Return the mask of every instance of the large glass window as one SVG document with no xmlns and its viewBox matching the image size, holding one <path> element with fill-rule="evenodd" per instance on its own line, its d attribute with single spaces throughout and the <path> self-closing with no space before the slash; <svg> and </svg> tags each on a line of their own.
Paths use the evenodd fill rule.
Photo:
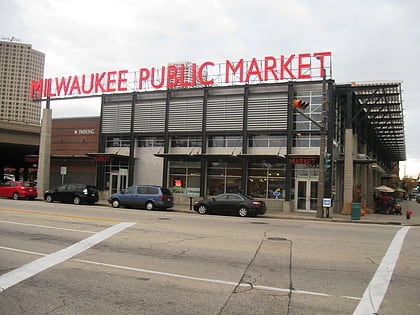
<svg viewBox="0 0 420 315">
<path fill-rule="evenodd" d="M 285 163 L 250 163 L 248 170 L 248 181 L 247 194 L 251 196 L 260 198 L 277 199 L 284 199 L 285 195 L 286 179 Z"/>
<path fill-rule="evenodd" d="M 201 166 L 200 162 L 183 162 L 171 161 L 169 164 L 169 177 L 170 189 L 172 193 L 176 194 L 180 194 L 192 196 L 200 196 L 200 182 Z"/>
<path fill-rule="evenodd" d="M 293 146 L 296 147 L 319 147 L 320 145 L 320 136 L 318 135 L 310 135 L 312 134 L 303 135 L 299 133 L 295 135 L 293 139 Z"/>
<path fill-rule="evenodd" d="M 235 163 L 219 162 L 213 161 L 215 162 L 209 162 L 208 166 L 207 183 L 207 188 L 206 195 L 214 196 L 223 193 L 236 193 L 241 191 L 241 183 L 242 165 L 239 163 Z"/>
<path fill-rule="evenodd" d="M 107 147 L 129 147 L 130 145 L 130 139 L 129 137 L 125 137 L 119 136 L 121 137 L 107 137 L 106 144 Z"/>
<path fill-rule="evenodd" d="M 151 137 L 139 137 L 137 140 L 138 147 L 163 147 L 165 142 L 163 137 L 149 136 Z"/>
<path fill-rule="evenodd" d="M 242 137 L 240 136 L 232 136 L 219 135 L 215 136 L 209 136 L 208 141 L 208 147 L 242 147 Z"/>
<path fill-rule="evenodd" d="M 277 148 L 282 147 L 286 147 L 287 145 L 287 137 L 282 135 L 253 135 L 248 138 L 248 146 L 251 147 L 268 147 L 272 148 L 273 147 Z"/>
<path fill-rule="evenodd" d="M 171 139 L 171 147 L 201 147 L 202 143 L 201 138 L 200 136 L 172 136 Z"/>
</svg>

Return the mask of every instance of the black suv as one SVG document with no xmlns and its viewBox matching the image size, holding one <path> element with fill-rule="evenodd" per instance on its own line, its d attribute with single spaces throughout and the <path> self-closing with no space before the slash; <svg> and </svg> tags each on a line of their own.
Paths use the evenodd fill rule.
<svg viewBox="0 0 420 315">
<path fill-rule="evenodd" d="M 48 202 L 60 201 L 62 202 L 73 203 L 77 205 L 83 203 L 93 204 L 99 200 L 99 195 L 98 191 L 96 187 L 90 185 L 80 184 L 66 184 L 58 187 L 51 188 L 44 193 L 44 199 Z"/>
</svg>

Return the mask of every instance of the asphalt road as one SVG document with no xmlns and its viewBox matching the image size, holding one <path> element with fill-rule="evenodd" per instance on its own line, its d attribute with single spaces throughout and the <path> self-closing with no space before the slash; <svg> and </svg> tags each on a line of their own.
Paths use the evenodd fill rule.
<svg viewBox="0 0 420 315">
<path fill-rule="evenodd" d="M 195 213 L 137 210 L 96 206 L 80 206 L 32 201 L 0 199 L 0 314 L 256 314 L 364 314 L 359 309 L 372 306 L 380 314 L 420 314 L 420 227 L 342 223 L 221 216 L 201 216 Z"/>
</svg>

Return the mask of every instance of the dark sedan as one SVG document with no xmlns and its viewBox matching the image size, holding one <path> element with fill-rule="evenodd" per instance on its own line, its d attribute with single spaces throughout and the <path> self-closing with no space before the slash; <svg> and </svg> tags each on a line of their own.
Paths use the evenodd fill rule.
<svg viewBox="0 0 420 315">
<path fill-rule="evenodd" d="M 77 204 L 84 203 L 93 204 L 99 200 L 99 194 L 97 188 L 93 186 L 82 184 L 66 184 L 61 186 L 49 189 L 44 194 L 44 199 L 48 202 L 58 201 Z"/>
<path fill-rule="evenodd" d="M 249 216 L 253 216 L 262 215 L 266 213 L 266 206 L 264 201 L 256 200 L 248 195 L 229 193 L 225 193 L 212 198 L 199 201 L 194 204 L 194 210 L 201 214 L 213 213 L 216 214 L 229 214 L 238 215 L 242 217 Z"/>
</svg>

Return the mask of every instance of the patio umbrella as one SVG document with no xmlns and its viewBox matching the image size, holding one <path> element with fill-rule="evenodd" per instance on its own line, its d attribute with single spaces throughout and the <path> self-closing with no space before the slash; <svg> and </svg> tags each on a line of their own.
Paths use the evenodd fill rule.
<svg viewBox="0 0 420 315">
<path fill-rule="evenodd" d="M 400 188 L 396 188 L 395 191 L 396 192 L 406 192 L 404 189 Z"/>
<path fill-rule="evenodd" d="M 385 185 L 383 185 L 381 186 L 375 187 L 374 190 L 377 190 L 381 192 L 392 192 L 396 191 L 392 188 Z"/>
</svg>

